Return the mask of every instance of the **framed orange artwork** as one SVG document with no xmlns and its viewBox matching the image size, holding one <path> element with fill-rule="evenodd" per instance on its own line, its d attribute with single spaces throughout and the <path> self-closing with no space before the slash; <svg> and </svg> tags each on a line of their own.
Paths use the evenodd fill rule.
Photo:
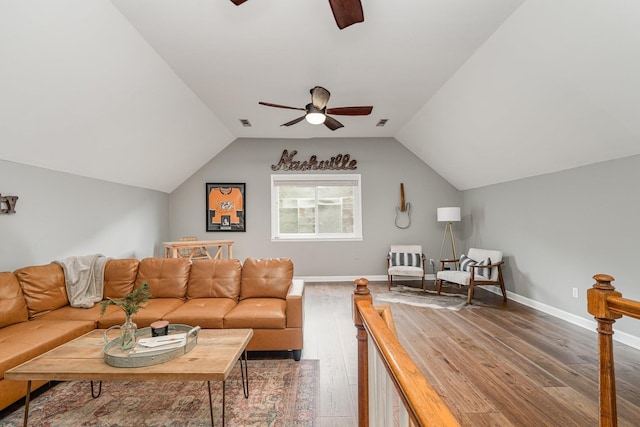
<svg viewBox="0 0 640 427">
<path fill-rule="evenodd" d="M 246 231 L 245 183 L 206 183 L 206 232 L 223 231 Z"/>
</svg>

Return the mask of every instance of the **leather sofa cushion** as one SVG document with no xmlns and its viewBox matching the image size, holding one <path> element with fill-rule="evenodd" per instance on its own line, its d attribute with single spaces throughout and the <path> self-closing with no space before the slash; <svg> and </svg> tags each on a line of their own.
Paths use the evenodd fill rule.
<svg viewBox="0 0 640 427">
<path fill-rule="evenodd" d="M 193 326 L 199 326 L 206 329 L 216 329 L 223 328 L 223 319 L 226 314 L 237 305 L 237 299 L 221 298 L 197 298 L 188 300 L 185 304 L 165 315 L 163 319 L 168 321 L 172 324 L 183 324 Z M 203 261 L 199 261 L 194 264 L 199 264 Z"/>
<path fill-rule="evenodd" d="M 65 279 L 63 270 L 60 265 L 54 263 L 46 265 L 25 267 L 14 271 L 22 289 L 30 318 L 34 318 L 41 314 L 64 306 L 69 304 L 65 286 Z"/>
<path fill-rule="evenodd" d="M 0 272 L 0 328 L 28 320 L 28 313 L 25 301 L 20 286 L 16 277 L 12 272 Z"/>
<path fill-rule="evenodd" d="M 224 328 L 243 328 L 266 329 L 284 329 L 286 326 L 286 302 L 278 298 L 251 298 L 242 300 L 224 317 Z"/>
<path fill-rule="evenodd" d="M 0 330 L 0 377 L 3 378 L 5 371 L 31 359 L 64 343 L 95 329 L 95 323 L 78 321 L 64 320 L 55 321 L 49 320 L 45 321 L 40 319 L 7 326 Z"/>
<path fill-rule="evenodd" d="M 293 264 L 291 259 L 285 258 L 259 259 L 248 258 L 244 262 L 242 273 L 242 280 L 240 298 L 242 300 L 249 298 L 276 298 L 285 299 L 293 277 Z"/>
<path fill-rule="evenodd" d="M 101 317 L 101 311 L 102 307 L 101 303 L 97 303 L 91 308 L 76 308 L 68 305 L 64 307 L 44 313 L 38 316 L 38 320 L 71 320 L 90 321 L 94 322 L 97 328 L 98 321 Z M 117 311 L 123 311 L 118 307 L 110 304 L 105 311 L 105 315 L 108 315 Z"/>
<path fill-rule="evenodd" d="M 184 300 L 177 298 L 152 298 L 147 302 L 145 306 L 132 316 L 132 321 L 140 328 L 149 327 L 152 322 L 163 319 L 166 314 L 176 309 L 184 304 Z M 125 315 L 124 310 L 118 309 L 98 319 L 98 328 L 107 328 L 116 325 L 122 325 L 125 321 Z"/>
<path fill-rule="evenodd" d="M 136 259 L 111 259 L 106 262 L 104 273 L 104 298 L 121 298 L 132 291 L 134 286 L 140 261 Z"/>
<path fill-rule="evenodd" d="M 200 260 L 192 264 L 188 283 L 187 296 L 189 299 L 200 298 L 229 298 L 237 301 L 239 297 L 242 272 L 242 265 L 238 259 L 212 259 L 210 260 Z"/>
<path fill-rule="evenodd" d="M 146 281 L 150 287 L 150 291 L 154 298 L 175 298 L 186 299 L 187 286 L 191 264 L 188 259 L 182 258 L 146 258 L 141 261 L 139 266 L 135 284 L 136 288 L 140 286 Z"/>
</svg>

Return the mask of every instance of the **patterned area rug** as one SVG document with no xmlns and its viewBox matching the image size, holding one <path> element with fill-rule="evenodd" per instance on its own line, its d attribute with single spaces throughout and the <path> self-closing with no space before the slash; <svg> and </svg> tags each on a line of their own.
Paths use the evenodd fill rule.
<svg viewBox="0 0 640 427">
<path fill-rule="evenodd" d="M 445 309 L 457 311 L 463 308 L 479 308 L 486 305 L 474 299 L 472 306 L 467 304 L 467 294 L 458 294 L 441 292 L 438 296 L 436 291 L 430 290 L 423 291 L 423 290 L 405 286 L 392 287 L 390 292 L 383 293 L 374 297 L 374 302 L 379 302 L 398 303 L 416 306 L 438 309 Z"/>
<path fill-rule="evenodd" d="M 89 381 L 74 381 L 60 383 L 31 400 L 29 418 L 29 426 L 146 426 L 211 426 L 206 382 L 103 382 L 100 398 L 92 399 Z M 319 360 L 302 360 L 298 362 L 289 360 L 249 360 L 249 399 L 244 399 L 239 363 L 226 383 L 226 405 L 225 420 L 227 426 L 315 426 L 318 400 Z M 221 383 L 211 382 L 215 426 L 221 425 Z M 0 420 L 0 426 L 7 427 L 22 426 L 24 410 L 20 407 Z"/>
</svg>

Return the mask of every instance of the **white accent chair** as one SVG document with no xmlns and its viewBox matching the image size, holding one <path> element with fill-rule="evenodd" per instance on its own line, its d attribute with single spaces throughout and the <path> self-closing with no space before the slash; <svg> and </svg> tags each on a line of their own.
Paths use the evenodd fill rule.
<svg viewBox="0 0 640 427">
<path fill-rule="evenodd" d="M 445 270 L 445 264 L 451 263 L 455 266 L 461 259 L 449 260 L 440 260 L 441 267 L 436 276 L 437 293 L 440 294 L 443 280 L 445 281 L 465 286 L 469 286 L 468 295 L 468 304 L 471 304 L 475 286 L 484 286 L 488 285 L 499 286 L 501 289 L 504 301 L 507 301 L 506 292 L 502 273 L 503 255 L 501 251 L 470 248 L 467 257 L 478 263 L 476 264 L 470 263 L 466 271 L 459 271 L 462 266 L 457 270 Z M 491 260 L 489 263 L 481 264 L 487 260 Z M 487 269 L 491 269 L 488 275 Z"/>
<path fill-rule="evenodd" d="M 388 282 L 388 288 L 390 291 L 393 280 L 393 276 L 400 276 L 421 277 L 421 286 L 424 291 L 425 285 L 424 279 L 425 275 L 425 255 L 423 254 L 421 245 L 391 245 L 389 253 L 386 258 L 387 262 Z"/>
</svg>

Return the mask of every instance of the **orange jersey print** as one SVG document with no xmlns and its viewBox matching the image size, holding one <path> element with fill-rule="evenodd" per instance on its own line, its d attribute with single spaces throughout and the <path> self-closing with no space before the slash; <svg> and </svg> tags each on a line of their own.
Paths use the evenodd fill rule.
<svg viewBox="0 0 640 427">
<path fill-rule="evenodd" d="M 239 211 L 243 211 L 243 196 L 240 189 L 231 187 L 214 187 L 209 194 L 209 210 L 215 212 L 210 217 L 212 223 L 220 224 L 224 217 L 230 218 L 230 224 L 239 224 L 240 222 Z"/>
</svg>

